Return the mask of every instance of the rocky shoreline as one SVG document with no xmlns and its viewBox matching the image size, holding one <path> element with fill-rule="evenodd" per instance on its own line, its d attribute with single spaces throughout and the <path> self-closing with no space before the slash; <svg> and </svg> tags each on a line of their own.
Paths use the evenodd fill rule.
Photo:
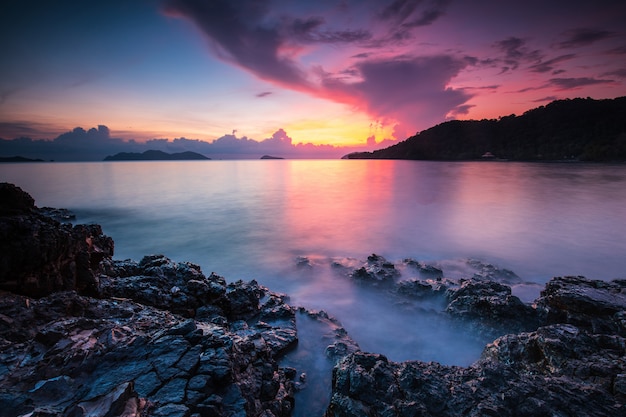
<svg viewBox="0 0 626 417">
<path fill-rule="evenodd" d="M 397 266 L 374 254 L 361 265 L 333 265 L 357 285 L 369 286 L 402 305 L 418 305 L 422 300 L 441 299 L 442 313 L 490 339 L 480 359 L 467 368 L 415 361 L 394 363 L 381 354 L 362 352 L 337 321 L 323 312 L 314 312 L 290 305 L 287 295 L 275 293 L 254 281 L 229 283 L 217 274 L 204 275 L 197 265 L 173 261 L 161 255 L 149 255 L 139 261 L 113 260 L 114 244 L 98 225 L 72 225 L 60 222 L 72 214 L 36 207 L 32 198 L 18 187 L 5 183 L 0 184 L 0 416 L 160 416 L 183 417 L 212 416 L 292 416 L 298 391 L 310 389 L 302 370 L 281 365 L 284 355 L 297 349 L 300 337 L 296 320 L 302 313 L 329 331 L 328 343 L 323 353 L 332 363 L 332 390 L 325 416 L 503 416 L 572 415 L 611 416 L 626 415 L 626 280 L 594 281 L 579 277 L 552 278 L 534 304 L 523 303 L 511 293 L 511 285 L 519 280 L 512 272 L 481 265 L 481 273 L 459 279 L 446 278 L 438 268 L 409 259 L 402 262 L 416 277 L 402 280 Z M 307 267 L 307 259 L 301 258 L 297 265 Z"/>
</svg>

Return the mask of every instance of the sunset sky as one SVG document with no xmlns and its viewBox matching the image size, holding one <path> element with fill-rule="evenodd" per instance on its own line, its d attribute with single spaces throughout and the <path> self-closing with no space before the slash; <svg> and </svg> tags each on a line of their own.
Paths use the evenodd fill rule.
<svg viewBox="0 0 626 417">
<path fill-rule="evenodd" d="M 338 146 L 381 143 L 385 139 L 403 139 L 447 119 L 482 119 L 523 112 L 556 99 L 580 97 L 611 98 L 626 95 L 626 2 L 622 0 L 523 1 L 337 0 L 294 1 L 284 0 L 113 0 L 96 2 L 7 0 L 0 7 L 0 138 L 9 139 L 21 136 L 49 140 L 80 125 L 86 129 L 105 124 L 113 137 L 140 141 L 153 138 L 188 138 L 212 141 L 225 135 L 262 140 L 282 132 L 295 143 L 329 144 Z"/>
</svg>

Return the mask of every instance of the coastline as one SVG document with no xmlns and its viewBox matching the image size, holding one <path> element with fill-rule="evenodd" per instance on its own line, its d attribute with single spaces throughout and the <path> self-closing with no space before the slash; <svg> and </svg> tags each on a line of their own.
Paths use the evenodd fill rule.
<svg viewBox="0 0 626 417">
<path fill-rule="evenodd" d="M 3 261 L 0 302 L 0 334 L 2 338 L 0 397 L 14 415 L 46 412 L 79 415 L 107 408 L 104 414 L 190 416 L 195 415 L 225 415 L 292 416 L 298 389 L 307 390 L 306 381 L 297 369 L 280 367 L 281 359 L 298 346 L 297 309 L 289 304 L 288 295 L 274 293 L 253 281 L 228 284 L 216 274 L 205 276 L 197 265 L 173 262 L 161 255 L 146 256 L 139 262 L 113 260 L 113 240 L 103 235 L 100 226 L 65 225 L 40 212 L 32 198 L 17 187 L 2 183 Z M 626 329 L 626 281 L 597 282 L 578 277 L 553 278 L 533 304 L 523 303 L 510 292 L 516 276 L 500 271 L 496 282 L 494 273 L 451 281 L 425 264 L 405 262 L 421 273 L 422 279 L 398 282 L 395 267 L 379 255 L 371 255 L 364 265 L 346 272 L 353 282 L 418 307 L 422 301 L 438 296 L 446 301 L 443 314 L 451 315 L 477 332 L 493 335 L 505 333 L 486 347 L 480 360 L 468 368 L 411 361 L 395 364 L 383 356 L 361 351 L 337 322 L 323 312 L 307 312 L 314 320 L 332 324 L 334 338 L 322 354 L 335 363 L 328 416 L 405 414 L 419 411 L 451 416 L 466 408 L 503 415 L 533 415 L 551 412 L 623 414 L 626 396 L 626 363 L 624 356 Z M 445 385 L 456 389 L 438 389 Z"/>
</svg>

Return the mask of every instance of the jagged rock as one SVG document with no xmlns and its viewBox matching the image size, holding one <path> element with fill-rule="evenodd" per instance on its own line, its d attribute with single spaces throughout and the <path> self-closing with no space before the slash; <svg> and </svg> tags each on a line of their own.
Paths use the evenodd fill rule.
<svg viewBox="0 0 626 417">
<path fill-rule="evenodd" d="M 253 281 L 227 284 L 223 278 L 213 274 L 207 278 L 196 264 L 174 262 L 161 255 L 146 256 L 140 262 L 112 260 L 113 242 L 102 234 L 99 226 L 74 226 L 62 224 L 39 212 L 29 196 L 16 187 L 1 185 L 0 195 L 4 196 L 0 210 L 0 234 L 2 238 L 0 300 L 0 415 L 15 416 L 65 415 L 72 417 L 101 415 L 148 416 L 239 415 L 287 417 L 293 408 L 293 375 L 279 368 L 277 359 L 297 343 L 295 310 L 286 304 L 287 296 L 273 293 Z M 20 250 L 27 252 L 28 258 L 18 254 Z"/>
<path fill-rule="evenodd" d="M 475 280 L 484 279 L 501 282 L 508 284 L 514 284 L 519 283 L 523 280 L 513 272 L 507 269 L 500 268 L 488 263 L 483 262 L 475 259 L 468 259 L 467 264 L 476 270 L 473 277 Z"/>
<path fill-rule="evenodd" d="M 505 332 L 518 332 L 536 329 L 542 322 L 541 314 L 533 307 L 524 303 L 517 297 L 512 295 L 510 287 L 501 283 L 492 281 L 476 281 L 472 279 L 463 281 L 460 287 L 452 287 L 447 290 L 446 295 L 448 302 L 446 313 L 472 323 L 478 331 L 497 336 Z"/>
<path fill-rule="evenodd" d="M 37 211 L 32 198 L 18 187 L 3 182 L 0 186 L 0 193 L 2 204 L 0 208 L 0 289 L 34 297 L 40 297 L 55 291 L 76 290 L 83 294 L 97 295 L 98 287 L 97 277 L 100 261 L 113 255 L 113 242 L 111 238 L 104 236 L 100 225 L 77 225 L 61 224 L 55 220 Z"/>
<path fill-rule="evenodd" d="M 625 319 L 626 305 L 626 280 L 616 280 L 609 282 L 594 280 L 588 280 L 583 277 L 568 276 L 555 278 L 548 282 L 540 297 L 536 302 L 538 307 L 546 310 L 548 323 L 570 323 L 595 333 L 615 333 L 626 337 L 626 323 Z"/>
<path fill-rule="evenodd" d="M 353 271 L 351 274 L 352 279 L 360 283 L 364 283 L 374 285 L 391 285 L 400 274 L 393 263 L 387 261 L 384 257 L 374 254 L 368 256 L 367 263 L 361 267 Z"/>
<path fill-rule="evenodd" d="M 626 415 L 625 377 L 626 373 L 626 343 L 620 325 L 626 305 L 623 294 L 623 281 L 603 282 L 587 280 L 581 277 L 555 278 L 548 284 L 537 304 L 549 311 L 539 317 L 546 322 L 562 320 L 579 323 L 580 327 L 565 322 L 539 327 L 535 331 L 504 335 L 486 346 L 480 360 L 467 368 L 412 361 L 394 364 L 381 355 L 358 352 L 343 359 L 333 370 L 333 395 L 325 416 L 415 416 L 458 416 L 516 416 L 561 415 L 609 416 Z M 471 291 L 470 299 L 456 306 L 478 315 L 483 307 L 491 315 L 489 303 L 494 302 L 495 310 L 506 307 L 507 286 L 482 285 L 485 281 L 479 281 L 480 285 Z M 452 296 L 465 297 L 468 290 L 462 288 Z M 486 303 L 481 306 L 472 299 L 476 295 Z"/>
<path fill-rule="evenodd" d="M 121 261 L 107 260 L 104 267 L 105 275 L 100 276 L 100 292 L 102 296 L 109 297 L 128 298 L 140 303 L 171 311 L 187 317 L 194 317 L 198 309 L 204 306 L 212 306 L 216 315 L 224 315 L 224 308 L 228 307 L 229 300 L 226 296 L 226 283 L 223 277 L 213 274 L 207 278 L 203 275 L 199 266 L 186 262 L 177 263 L 162 255 L 151 255 L 145 257 L 138 263 L 129 260 Z"/>
<path fill-rule="evenodd" d="M 0 183 L 0 216 L 7 216 L 19 214 L 26 214 L 32 212 L 35 208 L 35 202 L 33 198 L 19 187 L 18 187 L 13 184 L 2 182 L 4 183 Z"/>
<path fill-rule="evenodd" d="M 398 282 L 395 288 L 395 291 L 398 295 L 415 299 L 421 299 L 437 297 L 443 297 L 449 288 L 459 285 L 446 279 L 411 279 Z"/>
<path fill-rule="evenodd" d="M 434 279 L 438 279 L 443 278 L 443 272 L 440 268 L 409 258 L 403 260 L 405 264 L 414 268 L 417 270 L 421 278 Z"/>
<path fill-rule="evenodd" d="M 23 415 L 36 409 L 53 408 L 61 414 L 70 410 L 84 410 L 82 415 L 89 415 L 88 410 L 106 408 L 107 400 L 116 396 L 123 399 L 111 400 L 111 407 L 139 406 L 141 400 L 145 400 L 152 411 L 146 415 L 159 415 L 167 405 L 179 405 L 198 412 L 209 398 L 215 395 L 222 397 L 220 404 L 212 404 L 219 414 L 239 405 L 240 400 L 247 415 L 260 415 L 265 409 L 272 410 L 275 416 L 287 416 L 293 404 L 293 384 L 278 367 L 276 360 L 287 345 L 296 341 L 295 325 L 284 329 L 275 323 L 271 328 L 248 326 L 249 334 L 240 334 L 222 326 L 185 319 L 170 312 L 139 304 L 129 300 L 89 298 L 70 292 L 52 294 L 39 300 L 3 293 L 0 314 L 16 314 L 11 325 L 0 325 L 0 396 L 9 415 Z M 255 344 L 256 338 L 283 339 L 289 334 L 291 339 L 282 343 Z M 238 386 L 242 396 L 236 398 L 228 395 L 233 385 Z M 118 387 L 131 382 L 133 389 L 119 394 Z M 201 330 L 200 338 L 192 336 Z"/>
</svg>

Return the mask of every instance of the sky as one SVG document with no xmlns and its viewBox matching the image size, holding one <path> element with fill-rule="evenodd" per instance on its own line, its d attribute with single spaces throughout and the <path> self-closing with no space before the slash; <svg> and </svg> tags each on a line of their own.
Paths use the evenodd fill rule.
<svg viewBox="0 0 626 417">
<path fill-rule="evenodd" d="M 280 149 L 322 154 L 332 148 L 361 150 L 382 148 L 446 120 L 492 118 L 521 113 L 554 100 L 579 97 L 610 98 L 626 95 L 626 3 L 622 0 L 523 1 L 493 0 L 314 0 L 111 0 L 98 2 L 7 0 L 0 7 L 0 139 L 27 137 L 35 140 L 77 137 L 98 137 L 104 141 L 141 143 L 155 139 L 178 145 L 199 141 L 273 150 L 270 143 L 282 145 Z"/>
</svg>

